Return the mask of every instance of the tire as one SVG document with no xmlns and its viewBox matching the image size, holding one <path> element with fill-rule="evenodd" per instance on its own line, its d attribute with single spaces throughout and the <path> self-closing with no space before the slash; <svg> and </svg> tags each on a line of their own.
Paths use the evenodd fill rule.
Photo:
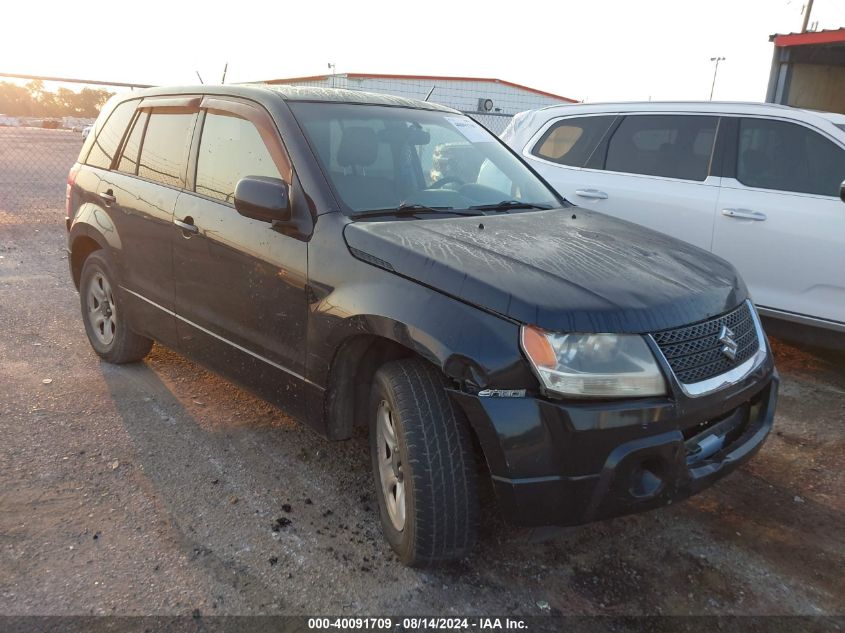
<svg viewBox="0 0 845 633">
<path fill-rule="evenodd" d="M 116 277 L 113 272 L 113 267 L 103 251 L 95 251 L 86 260 L 82 269 L 80 281 L 80 299 L 83 321 L 90 344 L 97 354 L 110 363 L 119 364 L 141 361 L 150 351 L 153 343 L 151 339 L 138 335 L 128 327 L 124 312 L 118 302 Z"/>
<path fill-rule="evenodd" d="M 370 450 L 383 531 L 387 540 L 402 562 L 409 566 L 423 566 L 462 558 L 468 554 L 475 543 L 478 512 L 478 503 L 475 459 L 468 423 L 445 391 L 446 381 L 437 369 L 421 359 L 404 359 L 387 363 L 376 372 L 371 390 L 369 413 Z"/>
</svg>

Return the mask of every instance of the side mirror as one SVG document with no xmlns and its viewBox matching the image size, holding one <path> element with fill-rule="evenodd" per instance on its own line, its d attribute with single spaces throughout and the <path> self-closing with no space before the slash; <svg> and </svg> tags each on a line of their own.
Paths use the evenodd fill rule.
<svg viewBox="0 0 845 633">
<path fill-rule="evenodd" d="M 282 179 L 256 176 L 247 176 L 238 181 L 236 185 L 234 199 L 235 209 L 243 216 L 272 223 L 276 221 L 285 222 L 290 220 L 291 212 L 288 186 Z"/>
<path fill-rule="evenodd" d="M 840 186 L 840 190 L 839 194 L 840 198 L 844 203 L 845 201 L 845 181 L 843 181 Z"/>
</svg>

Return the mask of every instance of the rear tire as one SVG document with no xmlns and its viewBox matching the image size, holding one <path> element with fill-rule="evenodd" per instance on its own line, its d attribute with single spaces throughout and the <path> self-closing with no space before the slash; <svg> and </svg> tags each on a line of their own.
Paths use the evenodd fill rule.
<svg viewBox="0 0 845 633">
<path fill-rule="evenodd" d="M 372 385 L 370 403 L 370 449 L 382 526 L 386 538 L 404 565 L 421 566 L 462 558 L 472 549 L 476 538 L 478 503 L 475 460 L 468 423 L 446 393 L 446 380 L 437 369 L 421 359 L 404 359 L 387 363 L 377 371 Z"/>
<path fill-rule="evenodd" d="M 85 260 L 80 277 L 80 300 L 84 326 L 90 343 L 97 354 L 110 363 L 120 364 L 138 361 L 144 358 L 150 351 L 153 343 L 151 339 L 138 335 L 129 328 L 123 308 L 118 301 L 118 288 L 112 265 L 103 251 L 95 251 Z"/>
</svg>

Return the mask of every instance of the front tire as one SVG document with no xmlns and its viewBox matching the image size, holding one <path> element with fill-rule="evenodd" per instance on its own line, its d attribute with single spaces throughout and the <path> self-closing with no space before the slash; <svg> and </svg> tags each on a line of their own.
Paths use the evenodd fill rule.
<svg viewBox="0 0 845 633">
<path fill-rule="evenodd" d="M 478 504 L 475 462 L 469 427 L 461 412 L 454 406 L 445 390 L 446 380 L 436 368 L 420 359 L 404 359 L 385 364 L 376 373 L 372 386 L 369 411 L 370 423 L 370 449 L 382 526 L 386 538 L 404 565 L 422 566 L 461 558 L 468 554 L 475 542 Z"/>
<path fill-rule="evenodd" d="M 106 255 L 101 251 L 95 251 L 86 260 L 82 269 L 80 281 L 80 298 L 83 321 L 90 344 L 97 354 L 110 363 L 120 364 L 138 361 L 145 357 L 150 351 L 153 343 L 151 339 L 138 335 L 129 328 L 124 311 L 117 301 L 117 284 L 112 265 Z"/>
</svg>

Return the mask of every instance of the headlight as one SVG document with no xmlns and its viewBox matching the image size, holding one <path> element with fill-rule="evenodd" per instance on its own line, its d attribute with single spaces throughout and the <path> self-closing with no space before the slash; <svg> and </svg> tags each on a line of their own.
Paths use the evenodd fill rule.
<svg viewBox="0 0 845 633">
<path fill-rule="evenodd" d="M 521 330 L 521 345 L 541 382 L 548 391 L 571 397 L 595 397 L 599 398 L 652 396 L 666 394 L 666 385 L 663 375 L 651 351 L 641 335 L 594 334 L 564 334 L 548 332 L 531 326 L 523 326 Z"/>
</svg>

